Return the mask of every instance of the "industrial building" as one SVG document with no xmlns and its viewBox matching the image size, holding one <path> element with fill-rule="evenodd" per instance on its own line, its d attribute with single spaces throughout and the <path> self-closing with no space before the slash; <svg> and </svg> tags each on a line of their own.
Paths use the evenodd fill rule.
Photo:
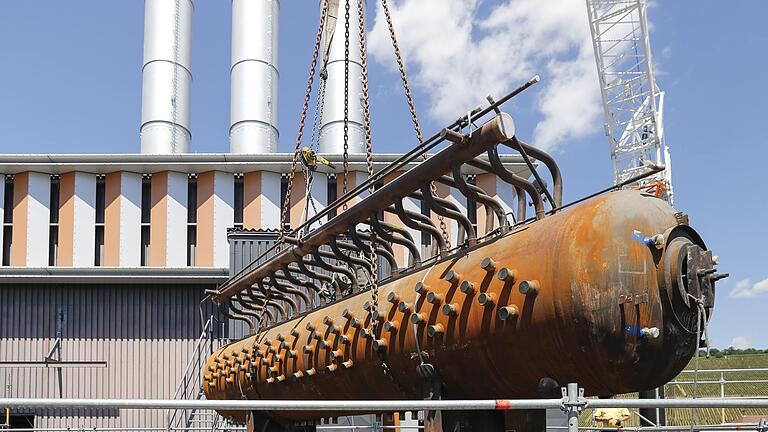
<svg viewBox="0 0 768 432">
<path fill-rule="evenodd" d="M 278 153 L 278 0 L 232 0 L 232 44 L 230 153 L 213 154 L 193 153 L 190 113 L 192 0 L 146 0 L 140 154 L 0 154 L 0 173 L 5 182 L 0 189 L 0 216 L 4 224 L 0 233 L 0 394 L 10 397 L 158 399 L 190 396 L 178 392 L 180 384 L 200 374 L 199 368 L 191 368 L 200 337 L 218 339 L 237 336 L 227 319 L 203 300 L 206 291 L 226 281 L 231 270 L 228 231 L 233 228 L 274 232 L 278 229 L 293 153 Z M 36 410 L 10 411 L 11 426 L 44 428 L 73 427 L 166 427 L 171 413 L 116 410 Z M 329 47 L 325 113 L 319 129 L 319 150 L 335 163 L 342 160 L 343 41 L 337 37 Z M 350 97 L 349 189 L 367 178 L 359 97 Z M 343 191 L 337 172 L 316 173 L 309 213 L 336 199 Z M 303 173 L 297 173 L 285 225 L 298 226 L 307 207 Z M 490 188 L 504 201 L 510 201 L 514 191 L 500 185 L 492 174 L 472 173 L 471 179 Z M 440 189 L 445 198 L 454 200 L 462 209 L 477 211 L 463 196 L 451 197 L 447 189 Z M 517 156 L 504 156 L 505 165 L 519 173 L 527 169 Z M 375 154 L 376 169 L 399 157 L 393 154 Z M 360 77 L 359 58 L 352 58 L 352 75 Z M 473 216 L 474 222 L 482 224 L 485 218 Z M 212 316 L 212 328 L 202 329 Z M 455 237 L 457 228 L 447 227 Z"/>
</svg>

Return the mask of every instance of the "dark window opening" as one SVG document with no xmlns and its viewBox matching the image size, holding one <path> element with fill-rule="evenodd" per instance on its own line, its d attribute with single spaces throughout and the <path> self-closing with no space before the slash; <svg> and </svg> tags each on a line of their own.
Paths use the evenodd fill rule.
<svg viewBox="0 0 768 432">
<path fill-rule="evenodd" d="M 2 265 L 5 266 L 10 266 L 11 251 L 12 243 L 12 226 L 8 225 L 3 226 Z"/>
<path fill-rule="evenodd" d="M 105 220 L 105 178 L 102 174 L 96 177 L 96 209 L 95 222 L 98 224 L 103 224 Z"/>
<path fill-rule="evenodd" d="M 141 206 L 141 224 L 149 224 L 151 216 L 151 175 L 144 175 L 142 179 Z"/>
<path fill-rule="evenodd" d="M 49 241 L 49 249 L 48 266 L 57 266 L 58 235 L 58 231 L 60 194 L 60 178 L 57 176 L 51 176 L 50 185 L 49 214 L 50 212 Z"/>
<path fill-rule="evenodd" d="M 188 225 L 187 236 L 187 266 L 196 266 L 196 225 Z"/>
<path fill-rule="evenodd" d="M 235 228 L 242 228 L 244 223 L 244 181 L 243 174 L 235 174 L 234 181 L 234 224 Z"/>
<path fill-rule="evenodd" d="M 31 414 L 11 414 L 9 417 L 9 429 L 30 429 L 35 427 L 34 423 L 35 416 Z M 3 413 L 3 417 L 5 417 L 5 413 Z M 5 418 L 2 419 L 5 420 Z"/>
<path fill-rule="evenodd" d="M 102 266 L 104 261 L 104 233 L 105 211 L 105 175 L 99 175 L 96 179 L 96 211 L 95 220 L 96 224 L 95 229 L 94 258 L 94 266 Z"/>
<path fill-rule="evenodd" d="M 432 243 L 432 238 L 428 231 L 422 231 L 421 234 L 422 241 L 421 242 L 422 246 L 430 246 Z M 431 213 L 428 205 L 425 199 L 420 200 L 421 206 L 421 214 L 430 217 Z"/>
<path fill-rule="evenodd" d="M 141 227 L 141 249 L 140 266 L 148 266 L 149 256 L 150 234 L 150 227 L 147 225 Z"/>
<path fill-rule="evenodd" d="M 188 181 L 188 195 L 187 208 L 188 212 L 187 231 L 187 266 L 195 266 L 196 260 L 196 231 L 197 189 L 197 176 L 194 174 L 190 174 Z"/>
<path fill-rule="evenodd" d="M 197 178 L 194 174 L 189 176 L 188 181 L 188 192 L 187 203 L 188 223 L 196 223 L 197 197 Z"/>
<path fill-rule="evenodd" d="M 329 206 L 338 198 L 337 181 L 337 175 L 328 175 L 327 194 L 327 202 Z M 337 214 L 337 210 L 338 209 L 334 208 L 329 211 L 328 219 L 335 217 Z"/>
<path fill-rule="evenodd" d="M 151 174 L 145 174 L 142 178 L 141 207 L 141 232 L 140 265 L 145 266 L 149 265 L 150 228 L 151 214 Z"/>
<path fill-rule="evenodd" d="M 5 176 L 4 193 L 4 213 L 3 224 L 11 224 L 13 221 L 13 204 L 14 184 L 14 180 L 13 176 Z"/>
<path fill-rule="evenodd" d="M 50 215 L 50 224 L 58 224 L 59 218 L 60 189 L 60 178 L 57 176 L 51 176 L 50 185 L 50 199 L 49 203 Z"/>
<path fill-rule="evenodd" d="M 48 266 L 57 266 L 58 235 L 58 225 L 51 225 L 49 229 L 49 249 Z"/>
<path fill-rule="evenodd" d="M 2 262 L 2 266 L 10 266 L 12 239 L 13 205 L 14 179 L 13 175 L 8 175 L 4 177 L 4 193 L 3 205 L 4 212 L 3 219 Z"/>
<path fill-rule="evenodd" d="M 102 266 L 104 261 L 104 225 L 97 226 L 95 228 L 95 235 L 94 266 Z"/>
<path fill-rule="evenodd" d="M 283 231 L 290 231 L 291 214 L 290 207 L 291 203 L 285 203 L 285 199 L 287 194 L 288 182 L 288 175 L 283 174 L 281 177 L 281 196 L 280 194 L 281 212 L 285 210 L 286 218 L 285 216 L 284 226 L 282 227 Z M 287 205 L 288 209 L 282 209 Z"/>
<path fill-rule="evenodd" d="M 466 204 L 467 208 L 468 218 L 476 234 L 477 234 L 479 238 L 482 234 L 478 233 L 477 216 L 477 202 L 468 198 Z M 466 182 L 471 185 L 476 185 L 476 176 L 469 176 L 466 178 Z"/>
</svg>

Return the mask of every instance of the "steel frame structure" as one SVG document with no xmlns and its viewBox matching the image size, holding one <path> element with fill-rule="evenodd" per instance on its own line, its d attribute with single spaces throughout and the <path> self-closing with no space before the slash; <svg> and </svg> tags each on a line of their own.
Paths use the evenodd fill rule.
<svg viewBox="0 0 768 432">
<path fill-rule="evenodd" d="M 605 118 L 605 132 L 610 144 L 614 170 L 614 183 L 618 184 L 647 169 L 647 164 L 662 165 L 667 169 L 628 187 L 641 187 L 662 184 L 665 192 L 662 196 L 673 203 L 672 172 L 669 150 L 664 140 L 663 116 L 664 94 L 655 83 L 646 12 L 647 0 L 586 0 L 592 41 L 596 60 Z"/>
</svg>

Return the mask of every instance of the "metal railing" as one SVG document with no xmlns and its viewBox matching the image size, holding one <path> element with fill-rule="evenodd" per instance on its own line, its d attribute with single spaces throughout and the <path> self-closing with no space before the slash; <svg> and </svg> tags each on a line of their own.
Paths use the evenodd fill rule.
<svg viewBox="0 0 768 432">
<path fill-rule="evenodd" d="M 210 316 L 204 326 L 200 336 L 194 345 L 190 359 L 181 377 L 176 390 L 171 400 L 181 401 L 188 400 L 199 400 L 202 396 L 201 383 L 201 373 L 205 364 L 215 348 L 213 335 L 214 317 Z M 173 408 L 169 407 L 166 412 L 166 430 L 173 430 L 179 428 L 190 430 L 192 419 L 196 413 L 196 408 Z M 208 430 L 215 425 L 218 414 L 212 410 L 211 421 Z"/>
<path fill-rule="evenodd" d="M 666 384 L 666 386 L 677 385 L 710 385 L 708 386 L 718 385 L 720 390 L 719 394 L 721 398 L 726 398 L 726 386 L 734 384 L 768 384 L 768 368 L 725 368 L 721 369 L 713 369 L 683 370 L 676 379 Z M 756 373 L 765 375 L 766 379 L 728 379 L 726 375 L 735 373 Z M 768 398 L 768 390 L 765 395 L 731 396 L 727 397 L 734 398 L 746 397 L 752 399 Z M 721 423 L 726 423 L 726 407 L 720 407 L 720 419 Z M 679 379 L 684 375 L 694 375 L 694 379 Z M 719 374 L 719 379 L 712 379 L 712 374 Z M 701 374 L 707 378 L 701 379 L 697 379 Z"/>
<path fill-rule="evenodd" d="M 107 408 L 116 409 L 214 410 L 283 411 L 313 411 L 355 413 L 452 410 L 464 411 L 491 410 L 499 411 L 541 409 L 560 409 L 567 414 L 569 432 L 590 429 L 579 425 L 579 412 L 589 408 L 758 408 L 768 409 L 768 399 L 760 398 L 642 399 L 587 399 L 578 384 L 572 383 L 562 389 L 563 398 L 538 399 L 440 400 L 267 400 L 186 400 L 182 399 L 166 400 L 110 399 L 64 399 L 0 398 L 0 406 L 10 408 L 89 409 Z M 754 425 L 757 432 L 768 432 L 768 423 L 764 421 Z M 638 430 L 674 430 L 658 426 L 631 428 Z M 169 426 L 168 430 L 191 430 L 196 428 Z M 103 430 L 88 428 L 82 430 Z M 151 430 L 142 428 L 134 430 Z M 612 428 L 599 427 L 608 430 Z"/>
</svg>

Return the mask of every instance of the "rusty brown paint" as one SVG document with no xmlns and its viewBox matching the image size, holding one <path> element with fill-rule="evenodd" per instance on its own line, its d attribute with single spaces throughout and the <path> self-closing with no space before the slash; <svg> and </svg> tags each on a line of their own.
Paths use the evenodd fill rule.
<svg viewBox="0 0 768 432">
<path fill-rule="evenodd" d="M 395 302 L 381 301 L 379 309 L 384 321 L 398 322 L 397 331 L 384 331 L 381 325 L 374 337 L 364 337 L 372 316 L 363 307 L 371 297 L 366 291 L 310 312 L 220 349 L 209 359 L 204 378 L 204 390 L 208 399 L 316 399 L 386 399 L 422 397 L 423 379 L 416 373 L 416 338 L 428 362 L 434 364 L 445 386 L 443 398 L 512 398 L 537 397 L 538 380 L 548 376 L 559 383 L 578 382 L 589 395 L 607 395 L 653 388 L 666 382 L 682 369 L 695 351 L 696 335 L 682 330 L 666 313 L 660 292 L 659 254 L 654 248 L 632 238 L 634 229 L 647 234 L 663 233 L 676 225 L 675 210 L 663 201 L 634 191 L 611 192 L 560 212 L 414 272 L 403 274 L 379 288 L 382 300 L 393 291 Z M 389 380 L 371 346 L 376 338 L 386 347 L 384 357 L 398 386 Z M 640 339 L 625 327 L 658 327 L 662 334 L 656 339 Z M 513 305 L 518 309 L 518 316 L 505 320 L 498 318 L 498 309 Z M 538 281 L 537 292 L 520 293 L 521 281 Z M 317 418 L 321 413 L 278 413 L 292 419 Z M 483 306 L 476 300 L 480 292 L 493 294 L 494 304 Z M 457 304 L 457 313 L 448 317 L 440 312 L 443 304 Z M 426 331 L 429 325 L 443 326 L 444 331 L 431 339 Z M 515 279 L 500 280 L 497 273 L 504 268 L 514 271 Z M 474 292 L 464 293 L 458 288 L 463 280 L 474 283 Z M 431 303 L 426 301 L 427 291 L 440 295 L 444 301 Z M 415 335 L 411 313 L 422 314 L 426 322 L 418 322 Z M 461 275 L 461 280 L 450 282 L 443 278 L 451 270 Z M 483 269 L 480 264 L 488 256 L 495 262 L 492 268 Z M 422 281 L 427 288 L 419 294 L 413 289 Z M 410 307 L 399 311 L 397 305 L 404 300 Z M 277 343 L 277 334 L 287 335 L 283 344 Z M 620 298 L 639 300 L 621 304 Z M 287 351 L 297 351 L 296 356 L 285 356 Z M 341 343 L 345 334 L 350 344 Z M 355 328 L 357 319 L 365 324 Z"/>
</svg>

